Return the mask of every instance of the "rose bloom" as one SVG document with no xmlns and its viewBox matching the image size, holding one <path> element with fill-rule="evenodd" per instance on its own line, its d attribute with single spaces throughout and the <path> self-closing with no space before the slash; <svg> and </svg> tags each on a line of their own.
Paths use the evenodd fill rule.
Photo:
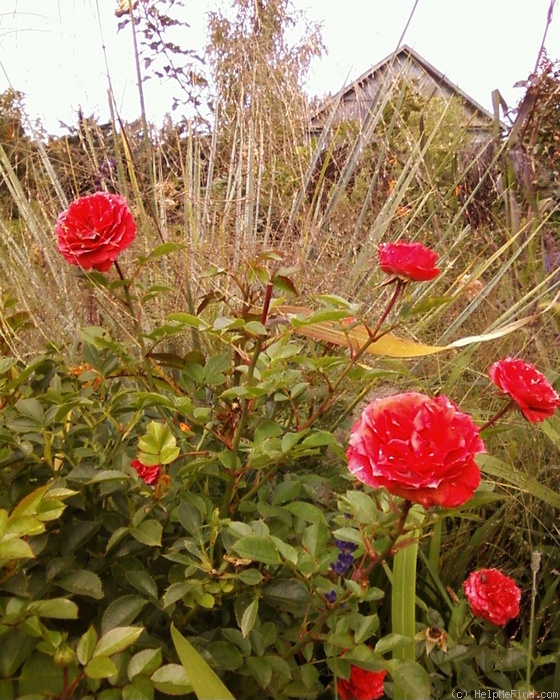
<svg viewBox="0 0 560 700">
<path fill-rule="evenodd" d="M 375 488 L 385 487 L 390 493 L 420 504 L 427 508 L 437 505 L 450 508 L 462 505 L 471 497 L 481 481 L 480 472 L 475 460 L 475 455 L 486 450 L 479 436 L 479 431 L 468 414 L 462 412 L 445 396 L 431 398 L 423 394 L 410 392 L 377 399 L 369 404 L 351 430 L 347 454 L 349 471 L 361 481 Z"/>
<path fill-rule="evenodd" d="M 137 459 L 131 461 L 131 467 L 137 471 L 139 477 L 148 485 L 152 485 L 158 480 L 160 473 L 160 465 L 148 466 L 143 464 Z"/>
<path fill-rule="evenodd" d="M 419 243 L 398 242 L 381 244 L 378 249 L 378 256 L 381 269 L 386 273 L 414 281 L 426 281 L 434 279 L 441 271 L 435 265 L 438 254 Z"/>
<path fill-rule="evenodd" d="M 541 422 L 554 414 L 556 408 L 560 406 L 560 397 L 553 388 L 544 375 L 531 364 L 519 359 L 507 358 L 496 362 L 490 367 L 488 372 L 490 379 L 516 402 L 526 419 L 531 422 Z"/>
<path fill-rule="evenodd" d="M 97 192 L 89 196 L 81 197 L 70 204 L 69 208 L 59 215 L 55 228 L 58 250 L 69 263 L 87 270 L 92 269 L 103 272 L 108 270 L 122 251 L 131 245 L 135 237 L 136 225 L 124 197 L 104 192 Z"/>
<path fill-rule="evenodd" d="M 501 626 L 519 615 L 519 604 L 521 596 L 521 592 L 512 578 L 508 577 L 495 568 L 490 568 L 472 572 L 463 584 L 465 594 L 474 615 L 492 623 Z"/>
<path fill-rule="evenodd" d="M 375 700 L 382 697 L 384 690 L 383 684 L 386 671 L 375 672 L 366 670 L 353 665 L 352 664 L 350 678 L 346 680 L 339 677 L 337 681 L 338 693 L 340 700 Z"/>
</svg>

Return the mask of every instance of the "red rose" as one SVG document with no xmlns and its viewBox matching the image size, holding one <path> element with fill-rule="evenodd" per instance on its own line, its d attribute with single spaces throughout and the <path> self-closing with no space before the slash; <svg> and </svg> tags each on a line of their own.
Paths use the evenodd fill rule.
<svg viewBox="0 0 560 700">
<path fill-rule="evenodd" d="M 87 270 L 94 269 L 103 272 L 108 270 L 122 251 L 131 245 L 135 237 L 136 225 L 124 197 L 104 192 L 97 192 L 92 195 L 82 197 L 71 203 L 68 209 L 59 215 L 55 228 L 58 250 L 69 263 Z"/>
<path fill-rule="evenodd" d="M 337 683 L 338 693 L 340 700 L 375 700 L 379 698 L 383 695 L 384 689 L 383 684 L 386 671 L 375 672 L 366 670 L 353 665 L 351 667 L 350 679 L 346 680 L 339 677 Z"/>
<path fill-rule="evenodd" d="M 490 568 L 472 572 L 463 584 L 465 594 L 474 615 L 497 625 L 504 625 L 510 620 L 519 615 L 519 604 L 522 593 L 513 580 L 496 569 Z"/>
<path fill-rule="evenodd" d="M 560 406 L 560 397 L 553 388 L 544 375 L 531 364 L 520 359 L 506 358 L 495 363 L 490 367 L 488 372 L 490 379 L 516 402 L 526 419 L 531 422 L 541 422 L 554 414 L 556 408 Z"/>
<path fill-rule="evenodd" d="M 160 465 L 148 466 L 144 465 L 137 459 L 131 461 L 131 467 L 137 471 L 139 477 L 148 485 L 152 485 L 158 480 L 160 473 Z"/>
<path fill-rule="evenodd" d="M 447 507 L 459 506 L 471 498 L 480 481 L 480 472 L 475 460 L 476 453 L 485 452 L 485 446 L 479 436 L 479 431 L 468 414 L 462 413 L 445 395 L 432 398 L 422 394 L 411 392 L 374 400 L 365 409 L 351 431 L 347 453 L 349 471 L 361 481 L 375 488 L 384 487 L 391 493 L 422 505 L 426 508 L 436 505 Z"/>
<path fill-rule="evenodd" d="M 426 281 L 434 279 L 441 271 L 435 266 L 438 254 L 419 243 L 409 243 L 402 242 L 381 244 L 378 249 L 378 254 L 380 266 L 385 273 L 416 281 Z"/>
</svg>

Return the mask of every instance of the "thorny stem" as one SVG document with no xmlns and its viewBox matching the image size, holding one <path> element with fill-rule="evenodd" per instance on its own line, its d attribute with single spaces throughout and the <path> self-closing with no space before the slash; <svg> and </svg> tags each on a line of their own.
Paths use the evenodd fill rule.
<svg viewBox="0 0 560 700">
<path fill-rule="evenodd" d="M 385 310 L 373 331 L 368 331 L 369 337 L 365 344 L 361 347 L 351 359 L 351 361 L 344 369 L 327 396 L 309 418 L 299 427 L 299 431 L 303 430 L 311 426 L 317 418 L 323 414 L 331 405 L 334 397 L 338 388 L 350 371 L 370 346 L 382 337 L 385 333 L 380 333 L 380 329 L 394 307 L 397 301 L 399 296 L 406 286 L 407 281 L 400 278 L 396 278 L 396 284 L 394 292 Z"/>
<path fill-rule="evenodd" d="M 120 278 L 124 283 L 123 287 L 127 306 L 131 314 L 134 324 L 138 341 L 146 369 L 147 377 L 150 385 L 153 389 L 153 378 L 151 364 L 147 352 L 139 319 L 134 306 L 130 292 L 130 283 L 127 281 L 117 260 L 113 262 Z"/>
<path fill-rule="evenodd" d="M 383 551 L 379 553 L 373 558 L 365 569 L 360 566 L 353 572 L 351 579 L 357 582 L 362 581 L 366 581 L 373 570 L 388 558 L 396 542 L 403 533 L 409 511 L 412 505 L 412 501 L 405 500 L 402 507 L 402 513 L 394 528 L 388 544 Z"/>
<path fill-rule="evenodd" d="M 241 414 L 231 446 L 232 458 L 228 483 L 224 495 L 224 497 L 220 511 L 221 517 L 226 517 L 235 487 L 236 479 L 236 467 L 240 442 L 246 427 L 249 408 L 249 401 L 246 396 L 241 398 Z M 256 341 L 255 346 L 247 372 L 246 386 L 251 386 L 255 370 L 264 342 L 264 338 L 259 336 Z M 263 326 L 266 324 L 271 302 L 273 289 L 273 283 L 272 280 L 267 284 L 261 317 L 261 322 Z"/>
<path fill-rule="evenodd" d="M 512 399 L 488 421 L 480 428 L 479 427 L 479 432 L 482 432 L 487 429 L 493 425 L 504 415 L 511 409 L 516 405 L 515 401 Z"/>
</svg>

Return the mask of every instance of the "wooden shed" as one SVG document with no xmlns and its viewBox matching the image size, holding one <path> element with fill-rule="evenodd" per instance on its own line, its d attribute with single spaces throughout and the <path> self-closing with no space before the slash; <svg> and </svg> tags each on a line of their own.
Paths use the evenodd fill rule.
<svg viewBox="0 0 560 700">
<path fill-rule="evenodd" d="M 333 97 L 329 98 L 312 117 L 310 132 L 318 135 L 324 128 L 331 116 L 333 125 L 345 120 L 363 123 L 382 89 L 394 89 L 403 79 L 410 83 L 422 95 L 428 99 L 435 96 L 446 100 L 459 99 L 465 111 L 465 126 L 472 135 L 474 141 L 485 140 L 493 133 L 494 118 L 492 114 L 453 83 L 442 73 L 406 44 L 385 58 Z"/>
</svg>

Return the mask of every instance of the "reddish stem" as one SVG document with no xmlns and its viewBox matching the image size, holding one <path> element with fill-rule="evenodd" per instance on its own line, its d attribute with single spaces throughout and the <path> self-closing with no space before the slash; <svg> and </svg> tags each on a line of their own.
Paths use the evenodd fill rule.
<svg viewBox="0 0 560 700">
<path fill-rule="evenodd" d="M 511 409 L 516 405 L 515 401 L 512 399 L 488 421 L 479 429 L 479 432 L 482 432 L 493 425 L 495 423 L 504 415 Z"/>
</svg>

